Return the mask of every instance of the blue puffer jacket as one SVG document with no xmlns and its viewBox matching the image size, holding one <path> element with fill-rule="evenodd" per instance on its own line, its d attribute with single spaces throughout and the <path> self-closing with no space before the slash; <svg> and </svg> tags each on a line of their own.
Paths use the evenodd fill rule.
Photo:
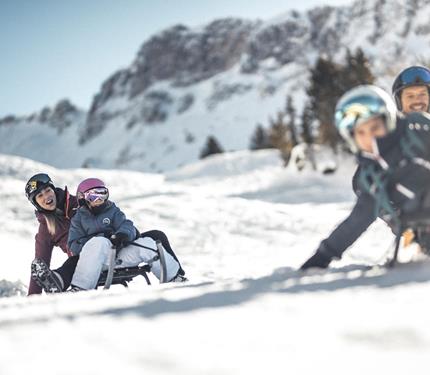
<svg viewBox="0 0 430 375">
<path fill-rule="evenodd" d="M 79 254 L 87 241 L 93 237 L 113 234 L 121 232 L 127 234 L 130 242 L 137 238 L 139 232 L 134 226 L 132 221 L 126 218 L 125 214 L 111 201 L 108 201 L 101 206 L 96 208 L 96 212 L 91 211 L 87 206 L 80 207 L 72 219 L 68 237 L 68 247 L 74 255 Z"/>
</svg>

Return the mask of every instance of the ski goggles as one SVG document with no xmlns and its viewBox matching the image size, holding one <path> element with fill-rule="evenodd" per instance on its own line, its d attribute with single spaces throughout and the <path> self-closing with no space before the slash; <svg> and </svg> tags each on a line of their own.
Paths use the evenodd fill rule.
<svg viewBox="0 0 430 375">
<path fill-rule="evenodd" d="M 401 86 L 410 85 L 425 85 L 430 84 L 430 73 L 427 69 L 419 67 L 413 67 L 415 68 L 407 69 L 399 75 L 399 78 Z"/>
<path fill-rule="evenodd" d="M 109 196 L 109 192 L 107 188 L 93 188 L 83 193 L 83 196 L 86 201 L 93 203 L 99 201 L 103 201 L 107 200 Z"/>
<path fill-rule="evenodd" d="M 335 120 L 336 126 L 341 133 L 348 132 L 352 132 L 357 125 L 371 118 L 385 114 L 385 106 L 382 101 L 370 96 L 363 96 L 354 99 L 354 101 L 347 103 L 342 107 L 337 109 L 335 115 Z"/>
</svg>

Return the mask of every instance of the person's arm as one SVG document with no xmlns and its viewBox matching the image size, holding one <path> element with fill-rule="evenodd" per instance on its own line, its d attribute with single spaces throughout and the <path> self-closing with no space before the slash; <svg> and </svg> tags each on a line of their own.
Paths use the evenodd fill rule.
<svg viewBox="0 0 430 375">
<path fill-rule="evenodd" d="M 359 195 L 358 199 L 351 213 L 343 222 L 339 224 L 329 237 L 322 241 L 315 254 L 304 263 L 301 267 L 302 270 L 307 269 L 312 267 L 325 268 L 328 266 L 332 259 L 340 259 L 344 251 L 354 243 L 360 236 L 376 219 L 374 201 L 370 195 L 364 193 Z"/>
<path fill-rule="evenodd" d="M 86 237 L 86 233 L 81 224 L 80 215 L 78 211 L 71 220 L 70 225 L 70 229 L 69 229 L 67 245 L 69 249 L 73 255 L 78 255 L 81 251 L 83 246 L 89 237 Z"/>
<path fill-rule="evenodd" d="M 354 193 L 357 197 L 361 194 L 361 190 L 359 187 L 359 175 L 361 170 L 360 166 L 358 166 L 353 176 L 352 181 L 352 188 Z"/>
<path fill-rule="evenodd" d="M 137 234 L 136 229 L 132 221 L 126 218 L 125 214 L 117 207 L 115 207 L 115 211 L 113 217 L 113 225 L 115 232 L 114 234 L 122 233 L 126 235 L 127 235 L 128 242 L 129 241 L 134 241 L 136 238 Z"/>
<path fill-rule="evenodd" d="M 46 222 L 44 217 L 38 221 L 40 221 L 39 230 L 35 237 L 35 258 L 42 258 L 49 267 L 52 255 L 52 252 L 54 245 L 52 238 L 48 230 Z M 30 276 L 30 279 L 28 291 L 28 295 L 37 294 L 42 294 L 42 289 Z"/>
</svg>

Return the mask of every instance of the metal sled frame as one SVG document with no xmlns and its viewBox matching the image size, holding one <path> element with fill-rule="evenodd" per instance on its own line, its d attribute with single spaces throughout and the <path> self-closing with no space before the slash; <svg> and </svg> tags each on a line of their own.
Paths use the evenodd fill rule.
<svg viewBox="0 0 430 375">
<path fill-rule="evenodd" d="M 109 289 L 112 284 L 120 284 L 128 288 L 128 283 L 133 280 L 133 278 L 140 275 L 144 277 L 148 285 L 152 285 L 147 274 L 151 272 L 152 264 L 153 263 L 159 260 L 161 266 L 160 283 L 167 283 L 167 271 L 165 255 L 165 251 L 161 243 L 158 239 L 156 242 L 156 249 L 154 249 L 132 242 L 130 244 L 148 249 L 155 253 L 154 257 L 146 264 L 139 266 L 119 268 L 115 268 L 115 256 L 116 250 L 112 248 L 112 253 L 108 270 L 102 272 L 98 281 L 96 288 L 103 285 L 104 289 Z"/>
</svg>

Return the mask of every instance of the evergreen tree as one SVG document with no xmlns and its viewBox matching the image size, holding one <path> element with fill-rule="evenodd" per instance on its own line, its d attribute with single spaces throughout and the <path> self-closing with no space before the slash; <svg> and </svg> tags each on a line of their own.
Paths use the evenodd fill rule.
<svg viewBox="0 0 430 375">
<path fill-rule="evenodd" d="M 298 140 L 296 127 L 295 123 L 296 117 L 296 113 L 295 109 L 293 105 L 292 97 L 289 95 L 288 97 L 287 95 L 286 110 L 286 115 L 288 116 L 288 120 L 287 125 L 289 129 L 291 140 L 293 147 L 297 145 L 298 144 Z"/>
<path fill-rule="evenodd" d="M 347 50 L 344 65 L 339 65 L 328 59 L 320 57 L 315 66 L 311 71 L 310 84 L 307 90 L 307 93 L 310 100 L 309 113 L 311 120 L 316 120 L 319 124 L 319 142 L 326 144 L 336 150 L 338 144 L 342 141 L 334 125 L 334 113 L 336 104 L 339 99 L 345 92 L 354 87 L 361 84 L 369 84 L 373 83 L 375 79 L 370 69 L 368 60 L 362 49 L 358 48 L 354 54 Z"/>
<path fill-rule="evenodd" d="M 319 137 L 322 144 L 327 144 L 335 150 L 340 139 L 334 125 L 334 120 L 333 116 L 336 103 L 342 92 L 341 78 L 342 74 L 342 70 L 340 66 L 331 61 L 320 57 L 315 66 L 311 71 L 310 85 L 307 90 L 307 92 L 310 102 L 309 107 L 312 118 L 319 122 Z"/>
<path fill-rule="evenodd" d="M 260 124 L 257 124 L 257 125 L 253 134 L 251 138 L 250 149 L 252 150 L 256 150 L 274 148 L 273 144 L 270 141 L 268 133 L 264 127 Z"/>
<path fill-rule="evenodd" d="M 376 80 L 372 73 L 370 69 L 369 62 L 362 49 L 359 47 L 353 55 L 348 48 L 346 55 L 345 62 L 343 69 L 342 85 L 343 93 L 354 87 L 361 84 L 371 84 Z"/>
<path fill-rule="evenodd" d="M 285 166 L 287 165 L 291 155 L 291 151 L 294 146 L 292 142 L 291 136 L 291 132 L 289 126 L 285 123 L 284 118 L 285 114 L 282 112 L 278 112 L 276 119 L 274 121 L 271 117 L 269 120 L 270 125 L 269 134 L 269 138 L 272 145 L 280 151 Z"/>
<path fill-rule="evenodd" d="M 219 153 L 223 153 L 224 151 L 214 136 L 209 136 L 207 139 L 205 144 L 200 154 L 200 159 L 202 159 L 210 155 L 216 154 Z"/>
<path fill-rule="evenodd" d="M 311 110 L 309 104 L 306 104 L 303 110 L 301 117 L 301 127 L 302 131 L 301 136 L 303 140 L 306 144 L 310 145 L 314 143 L 311 126 L 312 124 L 312 115 Z"/>
</svg>

